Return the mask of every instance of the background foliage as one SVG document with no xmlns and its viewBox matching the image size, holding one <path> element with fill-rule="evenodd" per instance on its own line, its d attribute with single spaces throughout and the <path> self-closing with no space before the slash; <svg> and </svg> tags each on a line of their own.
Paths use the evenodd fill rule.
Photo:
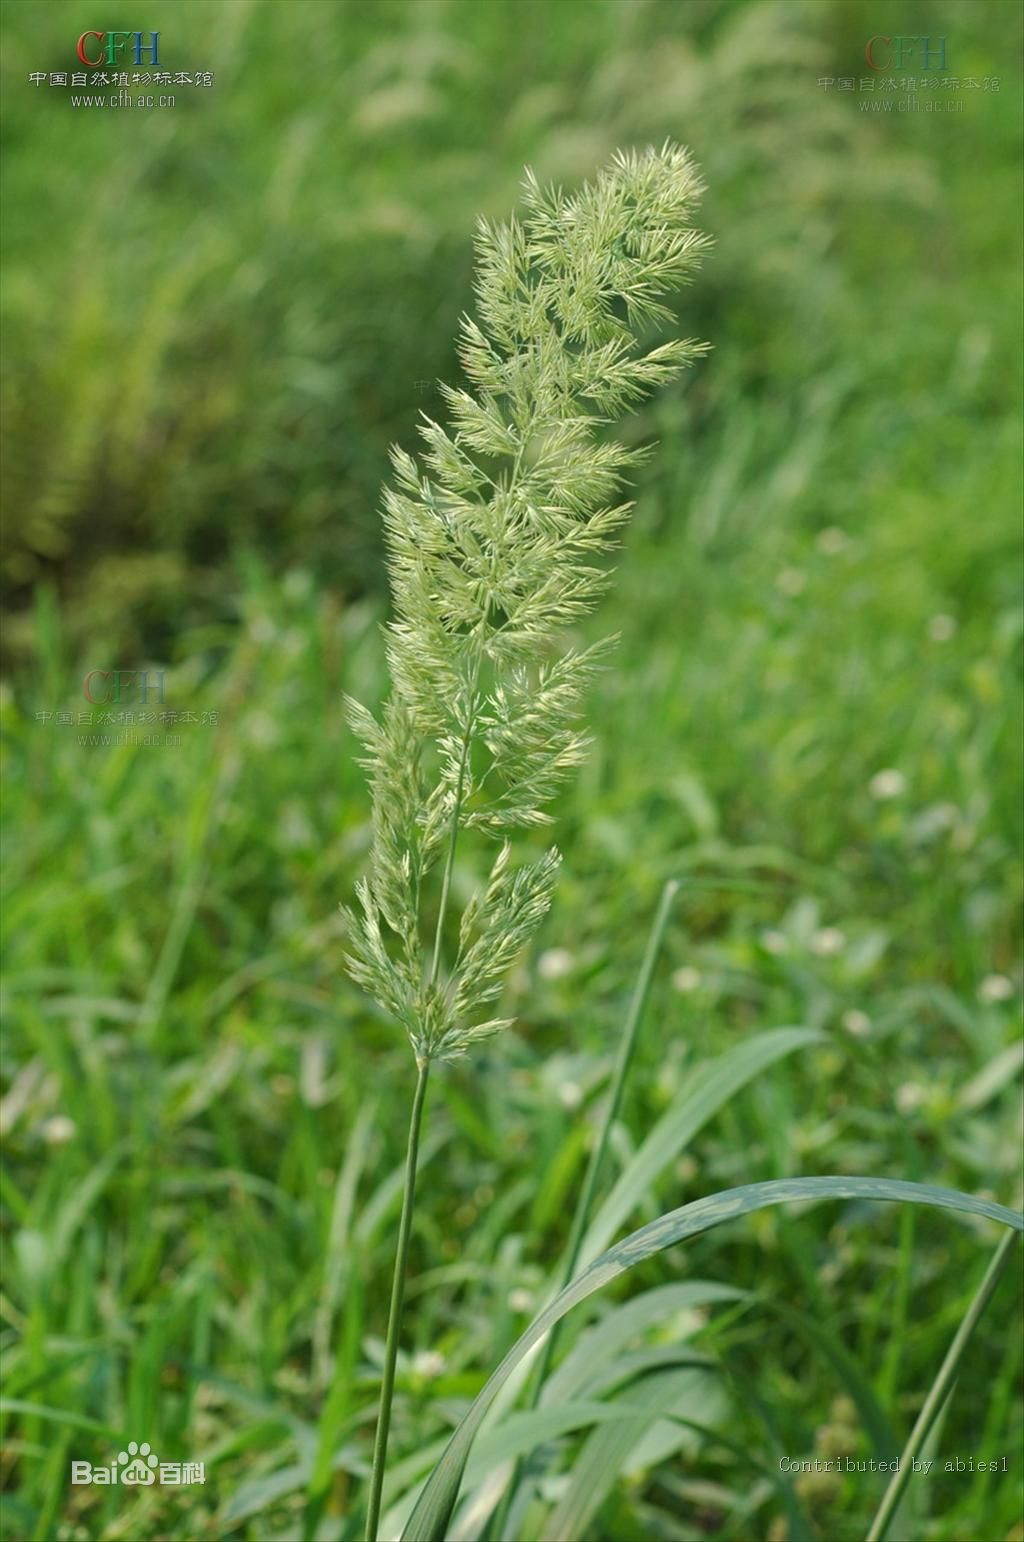
<svg viewBox="0 0 1024 1542">
<path fill-rule="evenodd" d="M 535 1308 L 558 1256 L 643 938 L 665 878 L 684 878 L 616 1146 L 619 1164 L 671 1103 L 696 1061 L 782 1024 L 823 1034 L 752 1080 L 705 1125 L 633 1213 L 634 1222 L 728 1184 L 824 1171 L 926 1179 L 1019 1204 L 1019 437 L 1017 232 L 1021 33 L 1019 7 L 993 0 L 903 4 L 628 0 L 202 3 L 91 6 L 5 0 L 4 352 L 5 818 L 5 1529 L 14 1538 L 345 1537 L 369 1453 L 410 1071 L 406 1043 L 344 979 L 340 911 L 366 858 L 369 806 L 342 713 L 342 691 L 373 702 L 382 689 L 379 491 L 391 440 L 412 444 L 418 410 L 441 413 L 435 379 L 458 382 L 452 337 L 468 298 L 473 222 L 513 204 L 523 163 L 571 186 L 625 143 L 689 143 L 710 184 L 702 219 L 717 247 L 680 306 L 681 329 L 716 349 L 632 425 L 637 442 L 656 439 L 614 594 L 579 641 L 616 629 L 624 639 L 588 703 L 596 746 L 557 814 L 565 862 L 554 909 L 504 1002 L 519 1027 L 435 1084 L 394 1438 L 394 1504 Z M 612 1483 L 580 1529 L 593 1538 L 861 1536 L 880 1480 L 813 1474 L 779 1496 L 777 1457 L 871 1451 L 851 1406 L 866 1387 L 904 1434 L 992 1248 L 989 1224 L 850 1207 L 758 1216 L 641 1268 L 646 1287 L 712 1279 L 756 1296 L 681 1309 L 655 1330 L 655 1345 L 689 1337 L 711 1366 L 647 1388 L 657 1416 L 617 1443 Z M 27 83 L 30 70 L 71 69 L 77 34 L 98 26 L 160 28 L 167 68 L 215 70 L 215 86 L 128 121 Z M 997 1296 L 940 1437 L 941 1456 L 1020 1453 L 1020 1352 L 1010 1285 Z M 946 37 L 952 71 L 1001 85 L 962 93 L 963 113 L 876 113 L 818 79 L 861 78 L 866 38 L 901 31 Z M 37 715 L 82 712 L 86 669 L 165 667 L 167 709 L 218 719 L 161 726 L 158 746 L 81 744 L 82 727 Z M 916 1494 L 906 1536 L 948 1539 L 1019 1537 L 1018 1477 L 940 1475 Z M 208 1465 L 205 1487 L 128 1494 L 67 1486 L 71 1456 L 105 1462 L 127 1437 Z M 681 1411 L 731 1440 L 668 1438 Z M 590 1435 L 561 1434 L 551 1470 L 570 1469 Z M 546 1499 L 571 1518 L 574 1492 L 555 1477 Z"/>
</svg>

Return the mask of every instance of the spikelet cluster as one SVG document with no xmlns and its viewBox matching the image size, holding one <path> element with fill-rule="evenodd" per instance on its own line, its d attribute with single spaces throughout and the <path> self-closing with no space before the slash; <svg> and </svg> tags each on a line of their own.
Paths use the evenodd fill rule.
<svg viewBox="0 0 1024 1542">
<path fill-rule="evenodd" d="M 368 876 L 358 885 L 359 911 L 349 912 L 350 972 L 406 1030 L 419 1060 L 450 1058 L 507 1023 L 487 1015 L 517 954 L 535 931 L 550 903 L 560 859 L 555 848 L 528 865 L 513 865 L 511 842 L 522 832 L 551 822 L 543 808 L 585 751 L 577 716 L 581 697 L 606 644 L 582 650 L 562 647 L 565 630 L 591 610 L 610 578 L 605 561 L 631 506 L 616 500 L 622 477 L 638 454 L 600 435 L 600 427 L 698 357 L 706 345 L 679 339 L 641 350 L 636 338 L 670 316 L 662 297 L 690 278 L 708 241 L 689 222 L 703 188 L 687 151 L 669 146 L 623 154 L 573 196 L 542 188 L 526 173 L 523 218 L 477 229 L 476 318 L 463 317 L 459 350 L 469 389 L 442 388 L 451 415 L 447 428 L 425 417 L 421 459 L 393 450 L 394 482 L 383 504 L 394 615 L 386 630 L 392 691 L 379 720 L 351 701 L 348 720 L 363 746 L 373 802 L 373 840 Z M 469 830 L 501 843 L 488 880 L 463 913 L 453 959 L 441 961 L 455 843 Z"/>
</svg>

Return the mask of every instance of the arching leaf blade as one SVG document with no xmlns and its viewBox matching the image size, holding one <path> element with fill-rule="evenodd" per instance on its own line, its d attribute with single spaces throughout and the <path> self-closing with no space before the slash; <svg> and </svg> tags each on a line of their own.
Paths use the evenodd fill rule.
<svg viewBox="0 0 1024 1542">
<path fill-rule="evenodd" d="M 733 1219 L 783 1203 L 832 1199 L 870 1200 L 921 1204 L 985 1217 L 1024 1232 L 1024 1216 L 992 1202 L 957 1191 L 898 1180 L 823 1176 L 768 1181 L 729 1190 L 686 1204 L 633 1233 L 601 1255 L 546 1308 L 514 1345 L 479 1394 L 456 1430 L 417 1503 L 402 1536 L 402 1542 L 441 1542 L 456 1502 L 468 1453 L 485 1415 L 501 1387 L 532 1347 L 571 1309 L 618 1276 L 665 1249 Z"/>
<path fill-rule="evenodd" d="M 579 1252 L 583 1265 L 597 1257 L 626 1222 L 661 1175 L 677 1159 L 681 1151 L 735 1094 L 775 1063 L 793 1053 L 827 1041 L 825 1035 L 816 1029 L 786 1026 L 755 1034 L 717 1057 L 701 1062 L 690 1070 L 679 1093 L 652 1129 L 619 1177 L 592 1220 Z"/>
</svg>

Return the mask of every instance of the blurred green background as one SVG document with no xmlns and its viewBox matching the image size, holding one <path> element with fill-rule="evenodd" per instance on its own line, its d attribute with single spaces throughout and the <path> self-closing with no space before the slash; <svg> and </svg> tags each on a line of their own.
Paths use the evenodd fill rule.
<svg viewBox="0 0 1024 1542">
<path fill-rule="evenodd" d="M 820 1171 L 913 1177 L 1020 1203 L 1020 236 L 1021 8 L 1010 0 L 218 0 L 95 4 L 3 0 L 4 132 L 2 320 L 5 862 L 4 1535 L 11 1538 L 350 1538 L 368 1462 L 412 1067 L 406 1044 L 345 979 L 340 913 L 366 857 L 369 806 L 339 705 L 344 689 L 372 702 L 382 694 L 380 488 L 391 441 L 415 448 L 417 414 L 443 415 L 437 382 L 459 379 L 451 336 L 471 296 L 473 222 L 512 208 L 523 166 L 570 186 L 624 146 L 672 138 L 691 147 L 710 185 L 702 216 L 717 245 L 678 316 L 715 351 L 625 429 L 652 442 L 614 594 L 585 632 L 623 639 L 589 706 L 595 749 L 557 814 L 565 873 L 541 943 L 509 985 L 517 1029 L 435 1081 L 392 1449 L 394 1517 L 441 1437 L 531 1315 L 559 1253 L 646 930 L 664 879 L 685 877 L 615 1149 L 620 1164 L 675 1095 L 695 1061 L 783 1023 L 820 1028 L 823 1043 L 759 1076 L 706 1125 L 633 1220 L 739 1181 Z M 875 1403 L 904 1438 L 993 1246 L 989 1225 L 832 1206 L 726 1228 L 640 1271 L 644 1285 L 698 1276 L 749 1288 L 761 1301 L 683 1325 L 718 1369 L 687 1414 L 733 1441 L 626 1442 L 585 1520 L 587 1538 L 859 1538 L 880 1494 L 879 1478 L 811 1476 L 779 1494 L 777 1457 L 872 1451 L 850 1405 Z M 939 1456 L 1011 1457 L 1011 1476 L 941 1474 L 915 1487 L 899 1538 L 1021 1539 L 1019 1273 L 996 1297 L 939 1437 Z M 76 37 L 92 29 L 160 30 L 162 70 L 214 72 L 212 86 L 170 86 L 174 108 L 72 107 L 70 89 L 28 78 L 76 68 Z M 164 1460 L 206 1460 L 205 1485 L 135 1492 L 69 1486 L 70 1459 L 110 1462 L 126 1439 L 148 1440 Z M 158 744 L 85 742 L 136 731 L 84 698 L 88 670 L 164 671 Z M 887 88 L 863 59 L 873 34 L 945 37 L 952 88 Z M 558 1444 L 552 1470 L 572 1468 L 579 1436 Z M 545 1535 L 538 1505 L 523 1536 Z"/>
</svg>

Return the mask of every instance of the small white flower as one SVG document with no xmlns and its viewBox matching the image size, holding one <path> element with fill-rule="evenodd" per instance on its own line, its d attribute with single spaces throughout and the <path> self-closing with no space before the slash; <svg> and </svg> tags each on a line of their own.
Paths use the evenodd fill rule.
<svg viewBox="0 0 1024 1542">
<path fill-rule="evenodd" d="M 301 805 L 292 803 L 285 806 L 281 811 L 278 823 L 278 837 L 282 846 L 287 850 L 299 850 L 313 846 L 316 842 L 316 835 Z"/>
<path fill-rule="evenodd" d="M 885 801 L 899 796 L 906 790 L 906 779 L 902 772 L 893 768 L 886 768 L 876 773 L 871 779 L 869 786 L 869 791 L 872 797 L 880 801 Z"/>
<path fill-rule="evenodd" d="M 511 1290 L 507 1298 L 507 1302 L 510 1310 L 516 1313 L 526 1313 L 532 1309 L 534 1302 L 534 1296 L 531 1291 L 522 1287 L 518 1287 Z"/>
<path fill-rule="evenodd" d="M 424 1350 L 416 1353 L 413 1357 L 412 1368 L 415 1375 L 428 1379 L 434 1379 L 443 1373 L 446 1367 L 445 1357 L 436 1350 Z"/>
<path fill-rule="evenodd" d="M 761 933 L 760 939 L 761 945 L 766 952 L 775 955 L 785 954 L 789 948 L 789 943 L 785 934 L 775 929 L 767 929 Z"/>
<path fill-rule="evenodd" d="M 858 1009 L 851 1009 L 843 1014 L 841 1021 L 843 1028 L 852 1036 L 856 1038 L 865 1038 L 869 1036 L 871 1031 L 871 1020 L 866 1013 Z"/>
<path fill-rule="evenodd" d="M 953 638 L 957 630 L 957 624 L 954 617 L 945 613 L 939 613 L 930 618 L 928 625 L 928 635 L 934 642 L 946 642 Z"/>
<path fill-rule="evenodd" d="M 777 588 L 788 597 L 795 597 L 800 595 L 805 589 L 807 582 L 807 575 L 799 569 L 791 568 L 785 568 L 779 572 L 775 580 Z"/>
<path fill-rule="evenodd" d="M 273 717 L 262 709 L 258 709 L 249 714 L 244 723 L 244 736 L 252 744 L 260 748 L 269 747 L 276 743 L 279 737 L 278 727 Z"/>
<path fill-rule="evenodd" d="M 278 629 L 272 618 L 264 613 L 256 615 L 250 620 L 248 628 L 249 635 L 253 642 L 259 645 L 267 645 L 276 638 Z"/>
<path fill-rule="evenodd" d="M 691 966 L 683 966 L 675 971 L 670 978 L 675 989 L 681 993 L 690 993 L 699 988 L 702 978 L 700 971 Z"/>
<path fill-rule="evenodd" d="M 43 1124 L 41 1128 L 42 1137 L 47 1144 L 55 1146 L 64 1144 L 71 1140 L 77 1132 L 77 1126 L 74 1120 L 62 1113 L 48 1118 Z"/>
<path fill-rule="evenodd" d="M 1005 1001 L 1013 995 L 1013 984 L 1009 978 L 1000 974 L 990 974 L 983 979 L 978 990 L 978 999 L 987 1004 Z"/>
<path fill-rule="evenodd" d="M 845 944 L 845 936 L 842 931 L 834 927 L 824 927 L 814 932 L 810 945 L 812 951 L 819 956 L 830 957 L 840 953 Z"/>
<path fill-rule="evenodd" d="M 579 1107 L 583 1100 L 583 1091 L 579 1084 L 571 1080 L 567 1080 L 559 1085 L 557 1092 L 558 1098 L 564 1107 L 571 1110 Z"/>
<path fill-rule="evenodd" d="M 959 819 L 952 831 L 950 841 L 952 848 L 958 852 L 965 852 L 971 849 L 977 837 L 977 828 L 964 820 Z"/>
<path fill-rule="evenodd" d="M 840 528 L 833 526 L 822 530 L 818 535 L 816 544 L 819 550 L 826 555 L 836 555 L 845 550 L 849 543 L 846 533 Z"/>
<path fill-rule="evenodd" d="M 573 954 L 568 949 L 556 947 L 543 952 L 538 959 L 538 972 L 543 979 L 553 981 L 563 978 L 572 972 L 575 962 Z"/>
<path fill-rule="evenodd" d="M 920 1107 L 925 1101 L 925 1089 L 918 1084 L 908 1082 L 900 1086 L 896 1094 L 896 1102 L 898 1110 L 902 1113 L 911 1113 Z"/>
</svg>

